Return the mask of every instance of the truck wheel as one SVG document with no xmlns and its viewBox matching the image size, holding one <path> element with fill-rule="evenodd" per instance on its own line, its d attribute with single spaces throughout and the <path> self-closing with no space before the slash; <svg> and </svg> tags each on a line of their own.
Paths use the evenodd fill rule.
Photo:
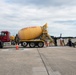
<svg viewBox="0 0 76 75">
<path fill-rule="evenodd" d="M 29 43 L 29 46 L 32 48 L 36 47 L 35 46 L 35 44 L 36 43 L 33 42 Z"/>
<path fill-rule="evenodd" d="M 11 45 L 15 45 L 15 41 L 11 41 Z"/>
<path fill-rule="evenodd" d="M 38 48 L 39 46 L 40 48 L 44 46 L 44 43 L 43 42 L 39 42 L 38 44 Z"/>
<path fill-rule="evenodd" d="M 0 48 L 3 48 L 3 42 L 0 41 Z"/>
<path fill-rule="evenodd" d="M 27 42 L 25 42 L 21 43 L 22 46 L 25 47 L 27 46 Z"/>
</svg>

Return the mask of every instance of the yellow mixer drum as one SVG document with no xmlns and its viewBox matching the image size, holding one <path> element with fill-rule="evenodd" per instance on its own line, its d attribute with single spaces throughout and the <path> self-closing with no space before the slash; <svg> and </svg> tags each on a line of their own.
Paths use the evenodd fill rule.
<svg viewBox="0 0 76 75">
<path fill-rule="evenodd" d="M 42 30 L 40 26 L 36 26 L 32 27 L 29 27 L 21 29 L 18 33 L 20 39 L 23 40 L 30 40 L 34 39 L 38 37 L 42 34 Z"/>
</svg>

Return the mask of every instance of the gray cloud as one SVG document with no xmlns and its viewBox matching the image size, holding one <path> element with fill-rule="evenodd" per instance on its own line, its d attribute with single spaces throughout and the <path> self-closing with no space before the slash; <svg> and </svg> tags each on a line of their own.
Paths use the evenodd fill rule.
<svg viewBox="0 0 76 75">
<path fill-rule="evenodd" d="M 61 21 L 54 21 L 54 23 L 57 23 L 69 25 L 76 25 L 76 20 L 64 20 L 66 21 L 63 20 Z"/>
<path fill-rule="evenodd" d="M 6 0 L 6 2 L 10 2 L 17 3 L 24 5 L 34 5 L 39 7 L 40 6 L 45 6 L 43 7 L 52 6 L 60 6 L 71 5 L 75 5 L 76 4 L 76 0 Z"/>
</svg>

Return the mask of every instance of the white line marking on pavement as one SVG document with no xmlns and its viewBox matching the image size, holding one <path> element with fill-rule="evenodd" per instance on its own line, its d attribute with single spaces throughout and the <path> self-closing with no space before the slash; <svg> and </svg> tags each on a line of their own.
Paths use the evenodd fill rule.
<svg viewBox="0 0 76 75">
<path fill-rule="evenodd" d="M 2 49 L 2 51 L 9 51 L 9 49 Z"/>
</svg>

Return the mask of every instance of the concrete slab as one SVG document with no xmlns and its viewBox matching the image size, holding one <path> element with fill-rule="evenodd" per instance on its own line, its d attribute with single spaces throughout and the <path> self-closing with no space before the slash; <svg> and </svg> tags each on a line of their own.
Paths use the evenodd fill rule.
<svg viewBox="0 0 76 75">
<path fill-rule="evenodd" d="M 43 62 L 44 60 L 46 66 L 49 73 L 49 75 L 76 75 L 76 48 L 68 47 L 53 47 L 37 48 L 19 48 L 19 50 L 16 50 L 14 47 L 10 48 L 12 47 L 7 47 L 9 48 L 0 49 L 0 75 L 48 75 L 48 74 L 44 65 L 42 61 L 43 58 Z M 42 60 L 40 57 L 40 55 L 39 55 L 37 50 L 39 50 L 40 53 L 42 57 Z"/>
</svg>

